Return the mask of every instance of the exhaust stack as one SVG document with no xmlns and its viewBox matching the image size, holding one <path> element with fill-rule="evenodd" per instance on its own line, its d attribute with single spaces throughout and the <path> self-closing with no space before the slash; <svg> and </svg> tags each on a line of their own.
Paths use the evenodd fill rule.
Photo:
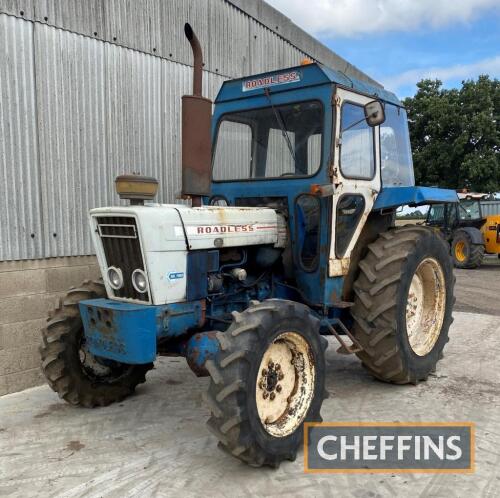
<svg viewBox="0 0 500 498">
<path fill-rule="evenodd" d="M 201 45 L 190 24 L 186 23 L 184 27 L 185 34 L 192 47 L 194 61 L 193 80 L 193 95 L 183 95 L 182 100 L 182 198 L 192 198 L 192 206 L 201 206 L 201 196 L 210 196 L 211 172 L 211 121 L 212 101 L 202 96 L 202 69 L 203 63 Z"/>
</svg>

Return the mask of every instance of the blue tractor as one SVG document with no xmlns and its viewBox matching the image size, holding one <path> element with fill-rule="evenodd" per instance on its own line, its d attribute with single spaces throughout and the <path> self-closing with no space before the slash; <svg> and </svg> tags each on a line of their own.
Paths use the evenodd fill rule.
<svg viewBox="0 0 500 498">
<path fill-rule="evenodd" d="M 320 421 L 320 411 L 325 395 L 327 335 L 339 340 L 339 353 L 357 355 L 369 372 L 380 380 L 397 384 L 416 383 L 426 379 L 442 356 L 452 318 L 454 280 L 449 250 L 443 239 L 426 226 L 395 227 L 395 211 L 399 206 L 457 202 L 456 192 L 415 186 L 406 114 L 396 95 L 315 63 L 224 82 L 212 110 L 212 102 L 201 96 L 202 60 L 201 47 L 189 24 L 184 29 L 194 56 L 193 95 L 183 96 L 182 193 L 187 202 L 169 205 L 153 203 L 157 188 L 156 179 L 130 175 L 116 178 L 116 189 L 130 205 L 92 209 L 89 221 L 103 280 L 86 282 L 66 294 L 42 331 L 41 364 L 50 387 L 69 403 L 88 407 L 103 406 L 125 398 L 143 381 L 158 355 L 183 355 L 197 376 L 211 376 L 205 398 L 211 413 L 208 425 L 225 451 L 248 464 L 276 466 L 285 459 L 293 460 L 302 441 L 304 421 Z"/>
</svg>

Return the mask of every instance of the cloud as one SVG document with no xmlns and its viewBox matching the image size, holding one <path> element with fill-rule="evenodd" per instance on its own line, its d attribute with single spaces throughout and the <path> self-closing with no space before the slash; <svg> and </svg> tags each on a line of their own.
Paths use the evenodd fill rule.
<svg viewBox="0 0 500 498">
<path fill-rule="evenodd" d="M 500 55 L 481 60 L 477 62 L 468 64 L 458 64 L 446 67 L 437 67 L 413 69 L 394 76 L 390 76 L 382 79 L 382 83 L 388 90 L 396 91 L 402 87 L 412 85 L 412 86 L 422 79 L 439 79 L 445 83 L 451 80 L 462 80 L 471 78 L 475 78 L 481 74 L 487 74 L 493 77 L 500 77 Z"/>
<path fill-rule="evenodd" d="M 315 0 L 265 0 L 301 27 L 314 35 L 353 37 L 364 34 L 369 34 L 392 31 L 412 31 L 421 27 L 439 28 L 454 23 L 465 23 L 473 20 L 490 8 L 500 12 L 499 0 Z"/>
</svg>

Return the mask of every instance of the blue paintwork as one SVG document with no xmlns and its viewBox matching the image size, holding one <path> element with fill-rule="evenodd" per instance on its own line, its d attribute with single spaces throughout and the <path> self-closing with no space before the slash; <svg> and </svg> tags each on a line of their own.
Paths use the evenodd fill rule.
<svg viewBox="0 0 500 498">
<path fill-rule="evenodd" d="M 225 82 L 218 95 L 212 122 L 212 137 L 214 141 L 218 124 L 223 114 L 269 106 L 269 100 L 262 88 L 243 92 L 243 81 L 294 71 L 300 73 L 300 81 L 270 86 L 270 97 L 274 105 L 315 100 L 322 103 L 324 120 L 321 166 L 315 174 L 308 177 L 212 182 L 212 195 L 224 195 L 232 206 L 239 197 L 284 197 L 288 210 L 291 242 L 293 253 L 297 288 L 292 288 L 280 281 L 279 275 L 251 275 L 250 279 L 258 277 L 258 284 L 245 286 L 233 281 L 225 282 L 223 292 L 212 295 L 207 300 L 207 274 L 219 268 L 217 251 L 198 251 L 188 254 L 187 271 L 189 281 L 187 302 L 156 306 L 128 303 L 105 299 L 81 301 L 80 308 L 86 338 L 91 354 L 129 364 L 150 363 L 156 358 L 158 339 L 168 339 L 168 351 L 186 356 L 190 367 L 200 376 L 206 373 L 204 366 L 207 360 L 218 355 L 220 345 L 212 329 L 220 327 L 221 321 L 227 325 L 227 315 L 233 311 L 243 311 L 254 298 L 261 301 L 272 297 L 295 300 L 322 307 L 321 314 L 324 319 L 350 321 L 348 309 L 334 306 L 342 301 L 343 277 L 328 277 L 328 263 L 330 243 L 331 197 L 319 198 L 321 217 L 319 263 L 313 271 L 306 271 L 299 265 L 298 242 L 304 238 L 302 212 L 296 208 L 296 197 L 309 193 L 312 184 L 327 184 L 331 182 L 327 166 L 331 161 L 334 114 L 333 100 L 336 84 L 396 105 L 402 105 L 394 94 L 366 83 L 347 77 L 342 73 L 317 64 L 303 66 Z M 381 190 L 373 209 L 388 209 L 407 204 L 416 205 L 443 202 L 458 202 L 454 191 L 417 187 L 392 187 Z"/>
<path fill-rule="evenodd" d="M 333 123 L 332 100 L 335 90 L 331 81 L 320 66 L 315 64 L 301 67 L 312 80 L 303 80 L 299 83 L 289 83 L 271 88 L 271 98 L 274 105 L 313 100 L 319 101 L 323 104 L 324 128 L 321 165 L 318 172 L 311 177 L 255 180 L 249 181 L 228 181 L 212 183 L 212 195 L 224 195 L 231 205 L 235 205 L 235 199 L 239 197 L 286 197 L 288 205 L 290 233 L 293 248 L 297 249 L 295 228 L 296 218 L 295 200 L 298 195 L 309 193 L 312 184 L 322 184 L 331 183 L 326 165 L 330 160 Z M 328 277 L 328 262 L 330 203 L 330 198 L 321 198 L 321 215 L 322 223 L 320 235 L 320 260 L 317 268 L 311 272 L 303 271 L 297 263 L 296 268 L 296 279 L 302 293 L 311 302 L 317 304 L 330 304 L 332 294 L 325 284 L 317 283 L 335 279 L 336 283 L 330 282 L 329 286 L 342 287 L 343 280 L 340 276 L 333 279 Z M 262 107 L 269 107 L 269 100 L 261 90 L 242 92 L 245 98 L 227 99 L 216 104 L 212 122 L 213 126 L 212 130 L 214 141 L 219 119 L 227 113 Z M 241 92 L 241 80 L 232 91 Z M 286 91 L 281 91 L 280 87 L 286 87 Z"/>
<path fill-rule="evenodd" d="M 412 186 L 408 187 L 391 187 L 383 188 L 378 195 L 373 208 L 373 210 L 394 208 L 405 205 L 414 206 L 424 205 L 438 203 L 453 203 L 458 202 L 458 198 L 456 192 L 452 190 L 427 187 L 417 187 Z"/>
<path fill-rule="evenodd" d="M 156 357 L 156 348 L 157 340 L 165 337 L 174 338 L 185 334 L 186 330 L 199 326 L 202 322 L 202 303 L 198 301 L 187 303 L 179 303 L 157 306 L 129 303 L 106 299 L 83 300 L 79 304 L 86 339 L 90 352 L 97 356 L 131 364 L 140 364 L 152 362 Z"/>
<path fill-rule="evenodd" d="M 131 364 L 143 364 L 153 362 L 156 356 L 156 339 L 162 326 L 158 307 L 132 304 L 102 299 L 82 301 L 78 304 L 84 327 L 86 342 L 91 353 L 100 357 Z"/>
<path fill-rule="evenodd" d="M 208 373 L 205 368 L 205 364 L 207 360 L 215 358 L 219 352 L 221 348 L 220 344 L 216 337 L 216 332 L 212 331 L 197 333 L 190 337 L 188 341 L 181 346 L 181 352 L 183 348 L 184 355 L 191 369 L 199 376 L 206 376 Z"/>
<path fill-rule="evenodd" d="M 252 80 L 288 73 L 295 71 L 300 74 L 300 80 L 284 84 L 275 85 L 270 87 L 272 93 L 285 92 L 298 89 L 304 90 L 319 85 L 339 85 L 390 103 L 402 106 L 402 104 L 395 94 L 384 89 L 359 80 L 355 78 L 347 77 L 344 73 L 332 69 L 317 63 L 289 68 L 284 70 L 268 72 L 237 79 L 231 80 L 224 82 L 214 103 L 218 104 L 234 100 L 243 99 L 264 94 L 264 89 L 260 88 L 252 90 L 243 91 L 243 85 L 245 81 Z"/>
</svg>

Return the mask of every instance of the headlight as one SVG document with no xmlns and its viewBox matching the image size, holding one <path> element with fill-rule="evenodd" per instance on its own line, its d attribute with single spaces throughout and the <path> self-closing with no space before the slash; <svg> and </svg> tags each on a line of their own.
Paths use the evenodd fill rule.
<svg viewBox="0 0 500 498">
<path fill-rule="evenodd" d="M 114 267 L 110 267 L 107 272 L 107 279 L 110 286 L 115 290 L 117 290 L 123 287 L 123 282 L 124 284 L 122 270 L 119 268 Z"/>
<path fill-rule="evenodd" d="M 136 269 L 132 274 L 132 282 L 133 286 L 137 292 L 141 293 L 145 293 L 147 291 L 148 287 L 148 282 L 147 277 L 144 271 L 139 269 Z"/>
</svg>

